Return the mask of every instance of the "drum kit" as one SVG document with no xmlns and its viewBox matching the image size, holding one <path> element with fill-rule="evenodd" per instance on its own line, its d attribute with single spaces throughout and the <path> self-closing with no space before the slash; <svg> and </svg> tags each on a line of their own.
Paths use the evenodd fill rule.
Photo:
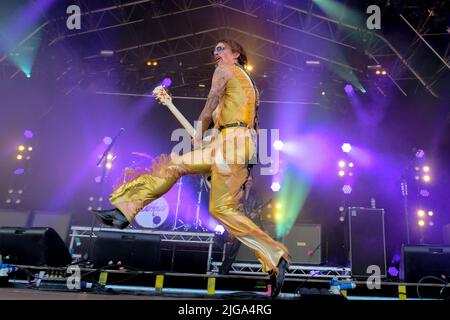
<svg viewBox="0 0 450 320">
<path fill-rule="evenodd" d="M 208 190 L 205 177 L 200 175 L 192 178 L 182 177 L 178 180 L 175 186 L 168 193 L 145 206 L 137 215 L 131 225 L 132 228 L 137 229 L 172 230 L 173 231 L 207 231 L 202 225 L 200 215 L 200 211 L 202 204 L 203 192 Z M 196 203 L 194 208 L 187 207 L 186 202 L 192 203 L 192 201 L 187 201 L 188 194 L 192 193 L 192 189 L 196 190 L 197 196 Z M 183 216 L 186 216 L 185 212 L 180 212 L 181 206 L 184 211 L 188 210 L 189 216 L 194 217 L 193 211 L 195 211 L 195 218 L 194 222 L 190 223 L 183 221 Z M 131 153 L 140 158 L 152 159 L 152 157 L 144 153 L 136 152 Z M 134 167 L 142 166 L 143 161 L 147 162 L 149 160 L 132 161 Z"/>
</svg>

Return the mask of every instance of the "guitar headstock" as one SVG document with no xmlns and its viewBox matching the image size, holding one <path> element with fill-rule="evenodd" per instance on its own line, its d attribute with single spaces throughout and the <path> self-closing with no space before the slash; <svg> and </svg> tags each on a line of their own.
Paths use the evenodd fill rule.
<svg viewBox="0 0 450 320">
<path fill-rule="evenodd" d="M 164 86 L 161 85 L 154 88 L 153 92 L 152 92 L 156 100 L 160 103 L 164 105 L 166 105 L 172 101 L 172 97 L 168 94 L 164 87 Z"/>
</svg>

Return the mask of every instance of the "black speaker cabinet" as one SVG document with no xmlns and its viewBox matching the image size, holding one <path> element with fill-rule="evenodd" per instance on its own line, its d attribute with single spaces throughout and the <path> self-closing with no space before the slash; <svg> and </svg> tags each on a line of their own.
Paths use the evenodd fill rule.
<svg viewBox="0 0 450 320">
<path fill-rule="evenodd" d="M 368 277 L 373 273 L 368 271 L 368 266 L 378 266 L 380 269 L 380 277 L 386 277 L 386 252 L 384 220 L 384 209 L 365 208 L 355 207 L 350 207 L 348 212 L 349 242 L 349 258 L 351 266 L 352 275 L 356 277 Z"/>
<path fill-rule="evenodd" d="M 402 248 L 402 257 L 400 267 L 400 280 L 410 282 L 417 282 L 424 277 L 428 276 L 432 276 L 440 278 L 442 274 L 448 278 L 450 277 L 450 246 L 408 245 L 404 245 Z"/>
<path fill-rule="evenodd" d="M 288 250 L 292 258 L 292 262 L 298 264 L 312 264 L 317 265 L 321 264 L 322 260 L 321 233 L 321 224 L 301 224 L 299 225 L 294 225 L 291 229 L 288 234 L 284 236 L 284 243 Z"/>
<path fill-rule="evenodd" d="M 102 231 L 97 233 L 97 237 L 94 244 L 90 256 L 95 268 L 107 267 L 111 262 L 114 265 L 119 263 L 124 266 L 133 268 L 138 270 L 153 271 L 158 271 L 160 262 L 160 236 L 152 234 L 143 234 L 115 231 Z"/>
<path fill-rule="evenodd" d="M 28 228 L 6 227 L 0 227 L 0 253 L 4 261 L 8 263 L 19 265 L 44 266 L 67 266 L 71 261 L 71 256 L 66 245 L 54 229 L 50 228 Z"/>
</svg>

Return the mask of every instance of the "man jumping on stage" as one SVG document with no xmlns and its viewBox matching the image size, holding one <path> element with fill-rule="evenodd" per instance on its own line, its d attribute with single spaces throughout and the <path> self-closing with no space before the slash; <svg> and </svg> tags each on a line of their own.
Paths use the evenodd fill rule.
<svg viewBox="0 0 450 320">
<path fill-rule="evenodd" d="M 239 210 L 239 203 L 243 193 L 243 187 L 249 175 L 249 163 L 256 153 L 255 129 L 257 129 L 257 115 L 258 91 L 251 78 L 244 69 L 247 59 L 245 52 L 241 45 L 232 40 L 220 40 L 213 51 L 216 67 L 212 79 L 212 85 L 205 106 L 198 119 L 200 125 L 193 140 L 194 150 L 181 156 L 174 155 L 166 156 L 162 154 L 152 167 L 140 172 L 126 169 L 123 178 L 110 196 L 110 203 L 117 208 L 110 210 L 94 211 L 97 217 L 105 224 L 123 229 L 127 227 L 142 208 L 168 191 L 181 176 L 188 174 L 211 174 L 211 184 L 209 209 L 212 216 L 217 220 L 237 239 L 255 251 L 257 257 L 262 264 L 263 271 L 270 273 L 273 288 L 272 299 L 279 294 L 283 285 L 285 273 L 289 264 L 288 250 L 284 245 L 274 240 L 262 230 Z M 203 135 L 212 122 L 219 133 L 210 144 L 197 148 L 202 142 Z M 226 161 L 217 161 L 221 157 L 225 157 Z"/>
</svg>

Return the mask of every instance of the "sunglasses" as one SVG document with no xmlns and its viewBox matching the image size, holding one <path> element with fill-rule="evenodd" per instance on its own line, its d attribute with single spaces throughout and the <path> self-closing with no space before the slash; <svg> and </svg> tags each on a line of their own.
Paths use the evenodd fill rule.
<svg viewBox="0 0 450 320">
<path fill-rule="evenodd" d="M 213 56 L 217 53 L 217 54 L 225 50 L 227 48 L 224 46 L 219 46 L 217 47 L 211 52 Z"/>
</svg>

